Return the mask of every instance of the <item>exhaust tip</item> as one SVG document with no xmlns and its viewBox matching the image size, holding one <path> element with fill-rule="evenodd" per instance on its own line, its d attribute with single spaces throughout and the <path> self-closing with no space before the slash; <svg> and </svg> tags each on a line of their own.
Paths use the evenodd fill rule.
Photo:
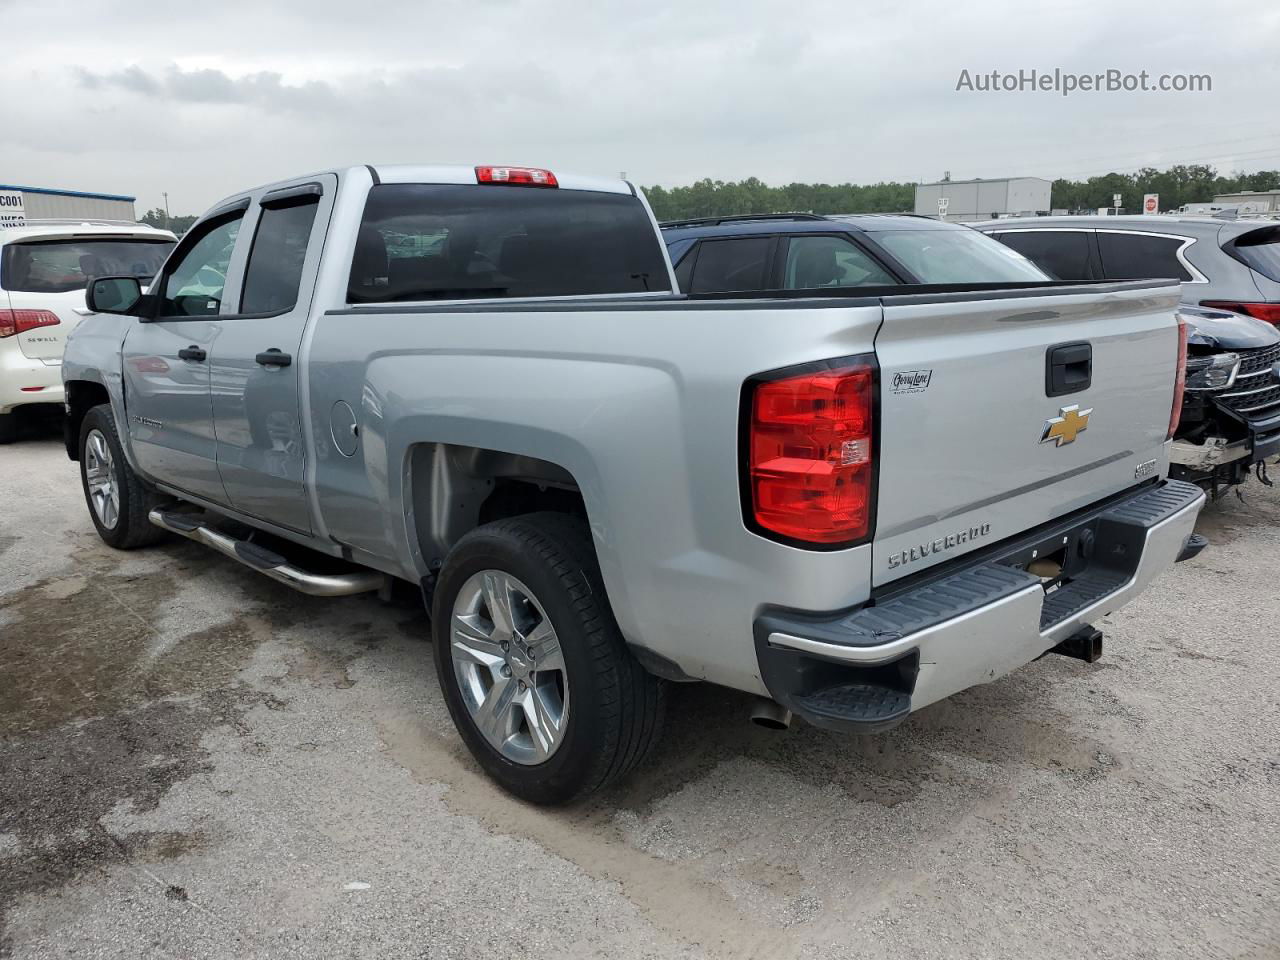
<svg viewBox="0 0 1280 960">
<path fill-rule="evenodd" d="M 792 717 L 791 711 L 772 700 L 759 697 L 753 705 L 751 713 L 751 719 L 754 724 L 763 728 L 778 731 L 782 731 L 789 728 Z"/>
</svg>

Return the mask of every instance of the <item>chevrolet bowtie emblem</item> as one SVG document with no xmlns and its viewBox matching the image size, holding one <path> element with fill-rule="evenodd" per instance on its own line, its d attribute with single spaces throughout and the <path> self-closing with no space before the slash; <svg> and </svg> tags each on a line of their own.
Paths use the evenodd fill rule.
<svg viewBox="0 0 1280 960">
<path fill-rule="evenodd" d="M 1092 408 L 1081 411 L 1077 404 L 1060 408 L 1060 414 L 1045 421 L 1040 443 L 1055 442 L 1056 447 L 1074 442 L 1077 436 L 1087 428 Z"/>
</svg>

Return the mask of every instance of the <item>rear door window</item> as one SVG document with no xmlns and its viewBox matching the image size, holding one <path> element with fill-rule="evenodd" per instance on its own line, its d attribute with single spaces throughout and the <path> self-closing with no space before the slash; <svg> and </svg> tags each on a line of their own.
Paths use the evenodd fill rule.
<svg viewBox="0 0 1280 960">
<path fill-rule="evenodd" d="M 1093 267 L 1091 250 L 1092 244 L 1091 231 L 1065 231 L 1035 230 L 1004 232 L 996 235 L 1001 242 L 1019 252 L 1055 279 L 1069 281 L 1097 279 Z"/>
<path fill-rule="evenodd" d="M 697 258 L 688 292 L 697 293 L 767 290 L 767 277 L 774 241 L 772 237 L 745 237 L 717 240 L 703 240 L 696 252 Z"/>
<path fill-rule="evenodd" d="M 304 202 L 264 208 L 261 213 L 247 265 L 240 309 L 244 313 L 283 313 L 293 309 L 297 302 L 307 248 L 318 207 L 318 197 L 310 197 Z"/>
<path fill-rule="evenodd" d="M 1231 246 L 1236 256 L 1254 270 L 1271 280 L 1280 282 L 1280 227 L 1272 227 L 1253 231 L 1238 238 Z"/>
<path fill-rule="evenodd" d="M 503 297 L 543 297 L 671 291 L 664 245 L 641 201 L 634 195 L 564 189 L 482 185 L 382 184 L 370 189 L 353 259 L 348 294 L 351 303 Z"/>
<path fill-rule="evenodd" d="M 1103 270 L 1106 278 L 1114 280 L 1175 278 L 1182 281 L 1189 281 L 1193 278 L 1176 255 L 1185 242 L 1182 238 L 1126 233 L 1101 232 L 1097 235 Z"/>
<path fill-rule="evenodd" d="M 807 289 L 834 286 L 891 285 L 898 281 L 865 252 L 843 237 L 831 235 L 790 237 L 783 272 L 783 289 Z"/>
<path fill-rule="evenodd" d="M 175 244 L 169 240 L 100 239 L 75 239 L 9 243 L 4 248 L 3 261 L 0 265 L 0 288 L 13 292 L 60 293 L 83 290 L 89 278 L 108 276 L 132 276 L 147 282 L 154 277 Z"/>
</svg>

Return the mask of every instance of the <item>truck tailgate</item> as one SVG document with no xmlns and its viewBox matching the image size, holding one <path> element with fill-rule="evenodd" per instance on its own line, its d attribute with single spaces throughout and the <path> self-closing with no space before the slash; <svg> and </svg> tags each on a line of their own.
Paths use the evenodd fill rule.
<svg viewBox="0 0 1280 960">
<path fill-rule="evenodd" d="M 1180 293 L 1176 283 L 1145 282 L 981 298 L 983 294 L 935 294 L 884 299 L 884 321 L 875 343 L 881 372 L 880 452 L 872 583 L 881 585 L 981 548 L 1121 491 L 1166 470 L 1165 442 L 1173 398 L 1178 339 L 1174 308 Z M 1080 383 L 1083 357 L 1089 357 L 1091 378 L 1086 387 Z M 1054 366 L 1063 395 L 1049 396 Z"/>
</svg>

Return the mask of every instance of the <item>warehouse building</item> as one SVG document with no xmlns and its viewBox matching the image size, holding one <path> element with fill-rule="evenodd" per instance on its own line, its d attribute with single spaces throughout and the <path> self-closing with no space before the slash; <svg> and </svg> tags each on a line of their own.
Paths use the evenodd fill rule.
<svg viewBox="0 0 1280 960">
<path fill-rule="evenodd" d="M 1000 217 L 1046 215 L 1050 212 L 1051 181 L 1039 178 L 1023 177 L 999 179 L 947 180 L 918 184 L 916 188 L 914 214 L 936 218 L 943 214 L 947 220 L 964 222 L 995 219 Z"/>
<path fill-rule="evenodd" d="M 71 219 L 135 221 L 134 203 L 136 198 L 131 196 L 86 192 L 39 187 L 0 184 L 0 225 L 39 219 Z"/>
<path fill-rule="evenodd" d="M 1225 208 L 1235 208 L 1240 214 L 1251 213 L 1280 213 L 1280 189 L 1266 191 L 1255 191 L 1223 194 L 1215 197 L 1213 205 Z"/>
</svg>

